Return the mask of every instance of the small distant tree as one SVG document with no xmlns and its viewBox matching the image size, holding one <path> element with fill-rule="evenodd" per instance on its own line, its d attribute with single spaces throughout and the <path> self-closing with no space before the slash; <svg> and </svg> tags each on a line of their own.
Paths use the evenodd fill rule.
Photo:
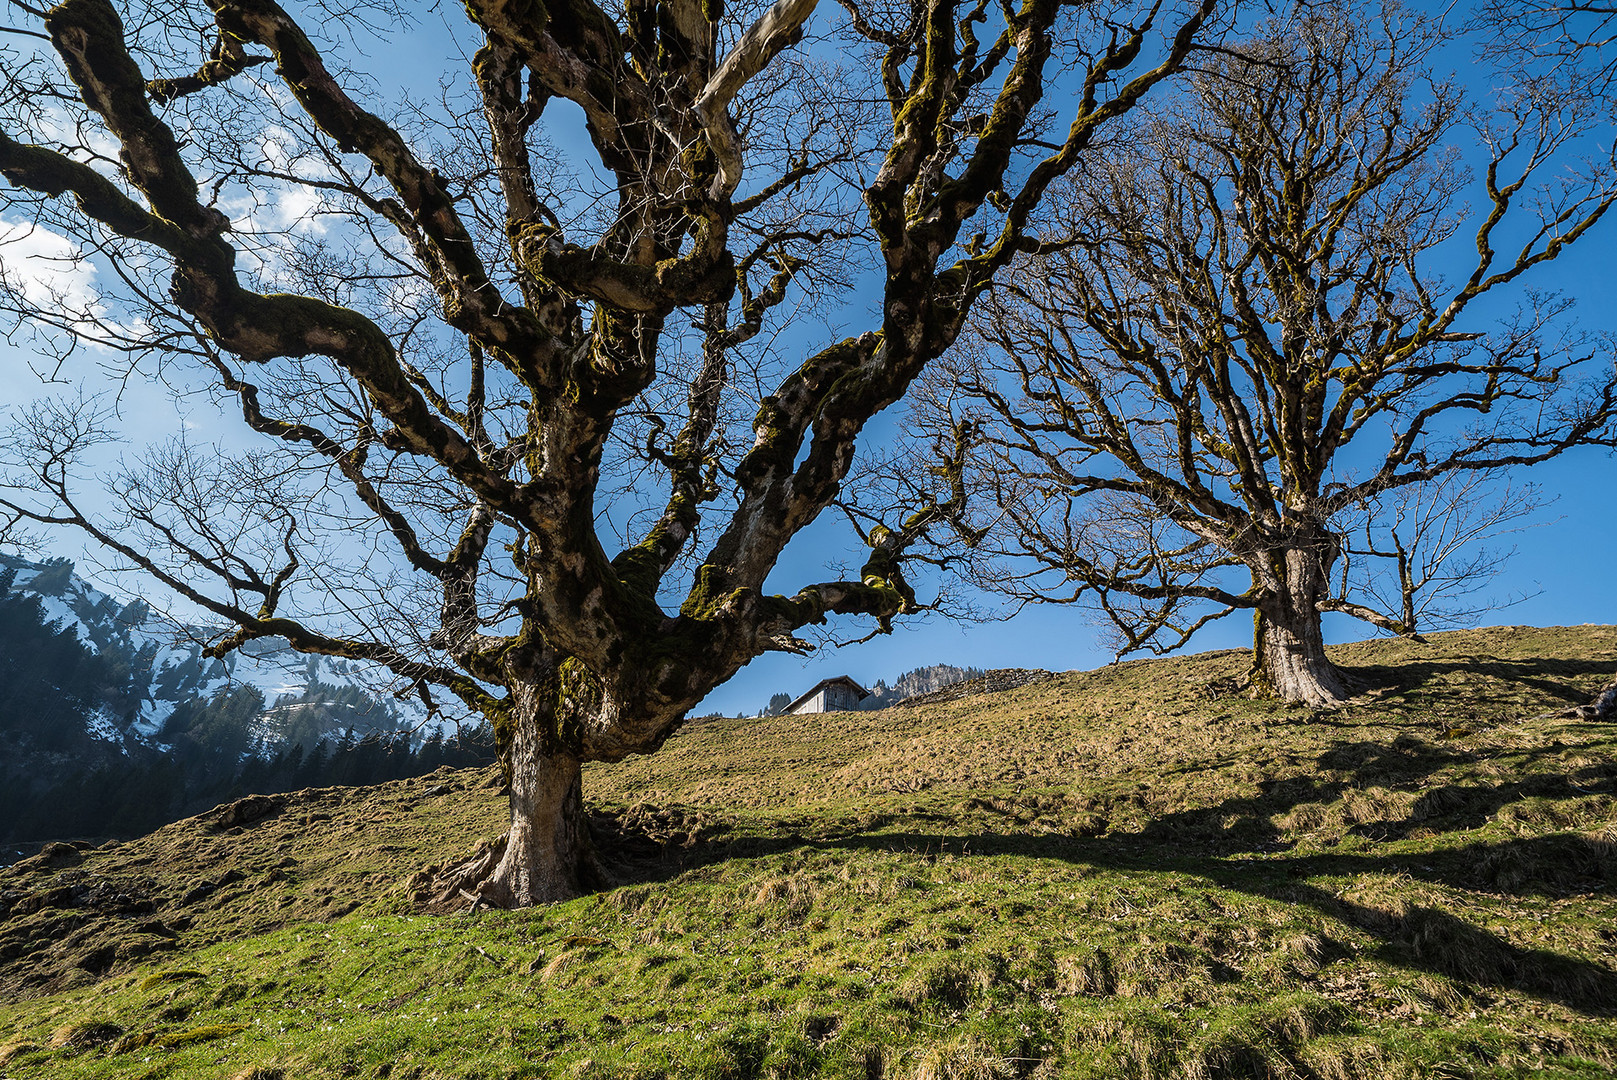
<svg viewBox="0 0 1617 1080">
<path fill-rule="evenodd" d="M 784 692 L 778 692 L 772 695 L 763 715 L 774 716 L 780 715 L 792 700 L 792 695 Z"/>
<path fill-rule="evenodd" d="M 58 596 L 67 588 L 71 581 L 75 567 L 73 561 L 65 558 L 52 558 L 44 561 L 30 583 L 32 591 L 44 596 Z"/>
<path fill-rule="evenodd" d="M 0 81 L 0 172 L 11 186 L 9 208 L 99 267 L 97 296 L 0 274 L 6 302 L 66 364 L 77 340 L 163 366 L 165 377 L 234 410 L 261 450 L 223 458 L 179 439 L 111 478 L 109 514 L 80 500 L 77 468 L 110 434 L 96 407 L 68 401 L 33 411 L 9 445 L 13 521 L 74 526 L 234 627 L 211 651 L 278 636 L 300 651 L 380 663 L 436 706 L 446 696 L 491 723 L 510 782 L 510 829 L 491 857 L 446 874 L 441 894 L 516 906 L 576 895 L 594 879 L 579 768 L 657 749 L 698 701 L 761 653 L 806 650 L 803 630 L 834 617 L 865 617 L 879 629 L 919 605 L 902 572 L 906 549 L 946 505 L 873 531 L 859 572 L 811 574 L 780 595 L 765 588 L 787 544 L 838 498 L 865 426 L 956 340 L 973 303 L 1018 254 L 1040 246 L 1027 229 L 1051 185 L 1090 155 L 1102 132 L 1181 66 L 1202 33 L 1214 0 L 864 2 L 816 14 L 816 0 L 467 1 L 442 102 L 385 100 L 378 79 L 320 33 L 397 13 L 390 3 L 310 4 L 300 17 L 273 0 L 174 0 L 126 22 L 112 0 L 65 0 L 45 13 L 22 3 Z M 850 333 L 790 319 L 795 313 L 865 321 Z M 794 48 L 821 18 L 831 38 L 814 51 Z"/>
<path fill-rule="evenodd" d="M 1589 234 L 1614 201 L 1613 173 L 1602 164 L 1579 176 L 1567 159 L 1591 120 L 1579 99 L 1528 85 L 1480 127 L 1460 86 L 1430 75 L 1431 53 L 1449 40 L 1436 23 L 1388 7 L 1377 20 L 1348 5 L 1304 4 L 1209 64 L 1139 118 L 1120 151 L 1077 176 L 1040 235 L 1047 251 L 1024 258 L 974 315 L 975 343 L 929 377 L 920 416 L 940 472 L 983 496 L 967 535 L 979 580 L 1023 601 L 1087 601 L 1117 630 L 1122 651 L 1175 648 L 1212 620 L 1243 610 L 1255 617 L 1255 683 L 1283 699 L 1329 706 L 1348 692 L 1325 652 L 1321 616 L 1335 611 L 1405 635 L 1434 620 L 1421 591 L 1466 592 L 1492 560 L 1465 565 L 1465 542 L 1512 522 L 1525 503 L 1498 506 L 1480 498 L 1477 481 L 1581 447 L 1617 441 L 1617 376 L 1606 351 L 1550 334 L 1566 302 L 1532 292 L 1494 333 L 1466 318 Z M 1451 146 L 1481 142 L 1480 209 L 1463 202 L 1473 180 Z M 1362 572 L 1373 563 L 1391 568 L 1390 584 L 1370 588 Z M 1462 231 L 1470 233 L 1472 262 L 1453 268 Z"/>
</svg>

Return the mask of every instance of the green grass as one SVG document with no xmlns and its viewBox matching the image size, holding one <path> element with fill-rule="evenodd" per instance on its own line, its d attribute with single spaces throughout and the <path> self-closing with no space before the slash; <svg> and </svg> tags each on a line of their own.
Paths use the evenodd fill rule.
<svg viewBox="0 0 1617 1080">
<path fill-rule="evenodd" d="M 1319 715 L 1225 693 L 1244 657 L 1230 653 L 1129 664 L 921 710 L 697 723 L 652 757 L 589 770 L 585 783 L 622 887 L 542 911 L 419 916 L 410 875 L 500 831 L 503 801 L 491 776 L 467 771 L 367 789 L 302 792 L 270 817 L 233 829 L 195 818 L 126 845 L 50 855 L 0 874 L 0 1002 L 0 1060 L 0 1077 L 364 1078 L 689 1077 L 1011 1078 L 1016 1077 L 1605 1077 L 1617 1064 L 1617 727 L 1533 717 L 1586 699 L 1617 665 L 1611 628 L 1497 629 L 1339 649 L 1366 693 L 1350 708 Z"/>
</svg>

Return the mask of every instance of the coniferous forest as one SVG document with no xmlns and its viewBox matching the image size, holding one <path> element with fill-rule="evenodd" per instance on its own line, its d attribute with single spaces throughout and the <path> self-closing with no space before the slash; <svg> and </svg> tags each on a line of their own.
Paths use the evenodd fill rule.
<svg viewBox="0 0 1617 1080">
<path fill-rule="evenodd" d="M 358 687 L 311 683 L 305 691 L 267 704 L 259 687 L 243 683 L 181 701 L 149 742 L 130 731 L 132 677 L 141 660 L 111 647 L 98 652 L 69 625 L 49 619 L 42 598 L 54 583 L 34 577 L 28 590 L 17 586 L 15 568 L 0 570 L 0 843 L 10 846 L 0 857 L 5 862 L 23 845 L 69 837 L 132 837 L 248 793 L 272 793 L 342 784 L 369 784 L 428 773 L 442 766 L 485 765 L 493 760 L 493 739 L 482 725 L 456 733 L 379 730 L 381 706 Z M 71 563 L 61 562 L 63 576 L 71 573 Z"/>
</svg>

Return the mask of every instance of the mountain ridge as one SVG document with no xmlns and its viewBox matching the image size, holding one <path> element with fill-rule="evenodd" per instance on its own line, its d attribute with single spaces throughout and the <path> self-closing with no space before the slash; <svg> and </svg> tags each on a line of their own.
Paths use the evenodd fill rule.
<svg viewBox="0 0 1617 1080">
<path fill-rule="evenodd" d="M 286 643 L 273 640 L 251 642 L 219 659 L 202 656 L 205 646 L 222 635 L 221 629 L 187 625 L 163 618 L 144 599 L 122 601 L 94 587 L 75 572 L 75 563 L 64 558 L 33 562 L 0 552 L 0 571 L 14 574 L 11 588 L 39 597 L 47 622 L 71 629 L 98 655 L 119 657 L 129 669 L 129 682 L 122 689 L 122 701 L 109 702 L 102 719 L 149 745 L 181 702 L 240 686 L 254 686 L 272 706 L 280 698 L 300 696 L 314 684 L 361 688 L 387 712 L 395 730 L 423 721 L 420 706 L 376 692 L 383 679 L 356 661 L 295 653 Z"/>
</svg>

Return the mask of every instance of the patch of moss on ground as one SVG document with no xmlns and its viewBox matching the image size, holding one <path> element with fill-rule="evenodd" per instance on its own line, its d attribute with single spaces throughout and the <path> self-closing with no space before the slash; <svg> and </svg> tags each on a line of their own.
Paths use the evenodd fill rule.
<svg viewBox="0 0 1617 1080">
<path fill-rule="evenodd" d="M 0 1066 L 8 1078 L 274 1076 L 407 1078 L 848 1076 L 858 1078 L 1607 1076 L 1617 1065 L 1617 728 L 1548 719 L 1543 713 L 1585 700 L 1617 664 L 1611 628 L 1503 628 L 1338 649 L 1364 692 L 1351 707 L 1322 715 L 1231 694 L 1243 653 L 1132 663 L 924 709 L 695 723 L 653 757 L 589 769 L 585 782 L 622 886 L 542 911 L 416 916 L 408 876 L 499 831 L 503 805 L 492 774 L 459 773 L 365 789 L 304 792 L 266 820 L 222 830 L 205 815 L 62 867 L 19 867 L 0 875 L 0 950 L 0 984 L 33 997 L 0 1007 Z M 172 945 L 142 954 L 147 937 Z"/>
</svg>

